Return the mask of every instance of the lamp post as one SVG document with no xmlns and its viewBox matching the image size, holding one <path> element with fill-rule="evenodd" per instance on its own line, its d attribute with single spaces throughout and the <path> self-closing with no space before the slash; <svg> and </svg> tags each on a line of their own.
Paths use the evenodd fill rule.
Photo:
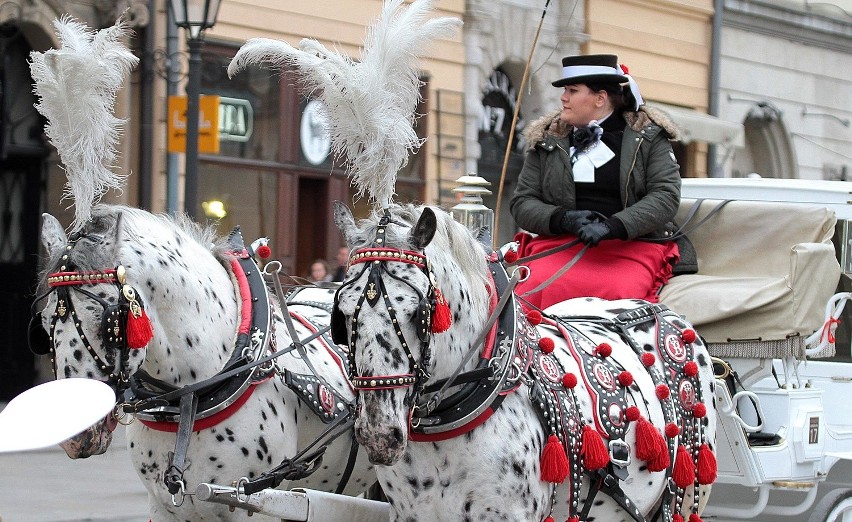
<svg viewBox="0 0 852 522">
<path fill-rule="evenodd" d="M 187 43 L 189 51 L 189 62 L 188 81 L 186 89 L 187 97 L 187 119 L 185 163 L 184 210 L 192 219 L 196 219 L 196 208 L 198 196 L 198 159 L 199 113 L 201 73 L 201 57 L 200 52 L 203 45 L 204 31 L 215 25 L 221 0 L 169 0 L 169 4 L 176 25 L 187 31 Z"/>
<path fill-rule="evenodd" d="M 452 190 L 462 195 L 460 203 L 452 207 L 451 214 L 454 219 L 471 229 L 479 231 L 479 240 L 490 248 L 492 243 L 492 235 L 494 227 L 494 214 L 493 210 L 484 205 L 482 196 L 493 194 L 486 187 L 492 184 L 474 173 L 457 178 L 456 182 L 461 185 Z"/>
</svg>

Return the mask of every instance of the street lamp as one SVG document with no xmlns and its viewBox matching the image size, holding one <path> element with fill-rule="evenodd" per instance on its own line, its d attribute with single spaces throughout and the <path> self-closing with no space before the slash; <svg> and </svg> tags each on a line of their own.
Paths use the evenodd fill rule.
<svg viewBox="0 0 852 522">
<path fill-rule="evenodd" d="M 494 225 L 494 214 L 493 210 L 484 205 L 482 196 L 493 194 L 486 187 L 492 184 L 474 173 L 457 178 L 456 182 L 460 184 L 453 192 L 460 193 L 462 197 L 459 203 L 451 208 L 451 216 L 458 222 L 473 230 L 478 230 L 480 241 L 491 248 Z"/>
<path fill-rule="evenodd" d="M 187 31 L 187 43 L 189 51 L 189 62 L 188 81 L 186 89 L 187 97 L 187 122 L 185 160 L 184 209 L 192 219 L 196 219 L 196 204 L 198 197 L 198 160 L 199 112 L 201 69 L 201 57 L 200 52 L 203 45 L 204 30 L 215 26 L 221 0 L 169 0 L 169 5 L 176 25 Z"/>
</svg>

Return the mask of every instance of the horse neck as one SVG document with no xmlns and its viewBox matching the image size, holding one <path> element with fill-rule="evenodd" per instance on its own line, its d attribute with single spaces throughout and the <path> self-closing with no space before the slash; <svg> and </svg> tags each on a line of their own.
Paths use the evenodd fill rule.
<svg viewBox="0 0 852 522">
<path fill-rule="evenodd" d="M 171 237 L 165 237 L 160 248 L 144 249 L 143 258 L 139 260 L 143 282 L 137 284 L 154 330 L 154 336 L 148 347 L 143 367 L 150 375 L 175 385 L 191 383 L 214 375 L 222 369 L 232 352 L 239 312 L 235 290 L 230 274 L 211 252 L 176 227 Z"/>
<path fill-rule="evenodd" d="M 433 334 L 433 359 L 434 363 L 433 378 L 445 378 L 454 372 L 471 349 L 481 351 L 482 347 L 483 328 L 489 315 L 490 292 L 488 287 L 478 278 L 466 277 L 459 265 L 449 256 L 438 254 L 445 259 L 435 259 L 432 264 L 438 285 L 449 305 L 453 316 L 453 323 L 445 333 Z M 478 361 L 478 357 L 474 356 L 467 361 L 462 369 L 464 371 L 473 369 Z M 482 273 L 483 280 L 490 280 L 487 273 Z M 483 270 L 487 272 L 487 266 L 483 265 Z"/>
</svg>

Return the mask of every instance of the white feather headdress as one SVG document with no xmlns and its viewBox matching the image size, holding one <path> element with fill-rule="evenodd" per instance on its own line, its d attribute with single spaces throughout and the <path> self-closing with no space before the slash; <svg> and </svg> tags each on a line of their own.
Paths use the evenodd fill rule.
<svg viewBox="0 0 852 522">
<path fill-rule="evenodd" d="M 231 77 L 251 63 L 264 63 L 280 68 L 294 65 L 308 94 L 324 102 L 334 154 L 347 159 L 348 173 L 357 189 L 357 197 L 367 194 L 372 202 L 384 206 L 389 204 L 394 194 L 397 171 L 408 161 L 408 155 L 422 144 L 413 128 L 420 87 L 417 64 L 432 40 L 452 36 L 462 20 L 448 17 L 427 19 L 432 7 L 432 0 L 416 0 L 405 8 L 403 0 L 386 0 L 380 18 L 370 27 L 358 62 L 311 39 L 302 39 L 299 50 L 282 41 L 260 38 L 252 39 L 242 46 L 230 63 L 228 72 Z"/>
<path fill-rule="evenodd" d="M 41 53 L 34 51 L 30 54 L 30 69 L 34 82 L 34 92 L 40 100 L 35 107 L 48 121 L 45 128 L 46 134 L 59 153 L 68 179 L 62 199 L 71 198 L 75 207 L 75 218 L 70 229 L 77 232 L 90 217 L 92 207 L 108 189 L 123 189 L 126 175 L 119 175 L 110 170 L 117 155 L 116 146 L 124 120 L 115 117 L 113 111 L 116 95 L 138 60 L 122 42 L 131 32 L 122 19 L 113 26 L 96 32 L 68 17 L 53 21 L 61 47 Z"/>
</svg>

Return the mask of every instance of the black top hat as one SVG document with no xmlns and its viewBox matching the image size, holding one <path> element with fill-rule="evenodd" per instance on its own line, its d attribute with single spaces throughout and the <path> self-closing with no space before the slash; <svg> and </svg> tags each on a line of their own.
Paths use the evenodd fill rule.
<svg viewBox="0 0 852 522">
<path fill-rule="evenodd" d="M 619 68 L 616 55 L 605 54 L 597 55 L 583 55 L 566 57 L 562 59 L 563 70 L 562 79 L 552 82 L 554 87 L 561 87 L 566 85 L 608 82 L 617 83 L 627 83 L 628 79 Z"/>
</svg>

